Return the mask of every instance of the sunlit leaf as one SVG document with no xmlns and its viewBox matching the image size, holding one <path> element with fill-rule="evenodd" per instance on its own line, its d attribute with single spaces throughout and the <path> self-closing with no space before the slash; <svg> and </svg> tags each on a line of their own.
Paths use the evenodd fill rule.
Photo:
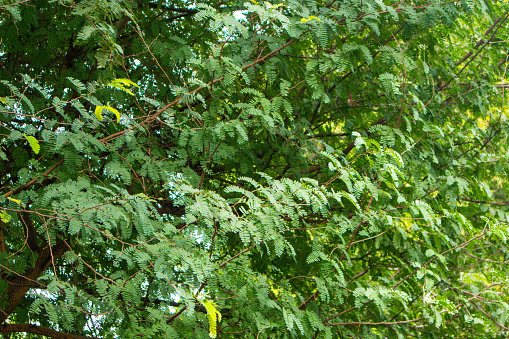
<svg viewBox="0 0 509 339">
<path fill-rule="evenodd" d="M 104 109 L 114 113 L 117 119 L 117 124 L 120 120 L 120 115 L 119 111 L 114 108 L 107 106 L 97 106 L 95 110 L 95 115 L 101 122 L 103 119 L 102 112 Z"/>
<path fill-rule="evenodd" d="M 28 141 L 30 146 L 35 154 L 38 154 L 40 150 L 40 146 L 39 142 L 36 138 L 32 136 L 28 136 L 25 134 L 23 134 L 24 136 Z"/>
</svg>

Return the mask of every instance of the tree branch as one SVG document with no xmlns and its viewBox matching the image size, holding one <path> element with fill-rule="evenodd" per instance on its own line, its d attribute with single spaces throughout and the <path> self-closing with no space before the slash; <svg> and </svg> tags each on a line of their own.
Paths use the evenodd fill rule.
<svg viewBox="0 0 509 339">
<path fill-rule="evenodd" d="M 24 190 L 28 188 L 35 183 L 40 179 L 40 177 L 36 177 L 25 184 L 19 187 L 4 194 L 4 197 L 9 197 Z M 47 176 L 52 172 L 61 164 L 65 161 L 62 159 L 56 163 L 45 172 L 43 173 L 42 177 L 46 177 Z"/>
<path fill-rule="evenodd" d="M 92 339 L 95 337 L 91 337 L 61 332 L 44 327 L 30 324 L 2 324 L 0 327 L 0 333 L 29 333 L 42 335 L 50 338 L 63 339 Z"/>
<path fill-rule="evenodd" d="M 499 25 L 491 35 L 489 39 L 485 41 L 475 55 L 457 72 L 455 76 L 451 78 L 448 82 L 439 88 L 438 91 L 442 91 L 445 88 L 458 76 L 462 73 L 464 69 L 466 69 L 469 65 L 483 50 L 491 41 L 495 37 L 498 30 L 503 24 L 509 16 L 509 10 L 507 10 L 502 16 L 498 18 L 495 22 L 485 33 L 486 36 L 490 34 L 490 33 L 498 23 Z M 463 58 L 460 60 L 462 63 Z M 476 47 L 480 44 L 478 43 Z M 465 60 L 469 58 L 467 57 Z"/>
<path fill-rule="evenodd" d="M 55 245 L 52 247 L 47 243 L 39 249 L 37 260 L 33 268 L 28 269 L 22 276 L 21 274 L 14 278 L 9 277 L 9 278 L 2 277 L 2 280 L 6 281 L 8 284 L 6 295 L 7 303 L 5 307 L 0 314 L 0 323 L 3 323 L 25 297 L 25 295 L 31 287 L 31 285 L 26 283 L 27 281 L 32 282 L 36 280 L 50 265 L 53 262 L 62 256 L 68 249 L 64 241 L 58 239 Z"/>
<path fill-rule="evenodd" d="M 480 204 L 485 204 L 501 206 L 505 206 L 509 205 L 509 202 L 494 202 L 482 201 L 465 198 L 463 198 L 459 199 L 463 201 L 470 202 Z"/>
<path fill-rule="evenodd" d="M 405 324 L 415 322 L 421 321 L 425 319 L 426 318 L 423 317 L 419 318 L 410 320 L 393 322 L 380 322 L 376 323 L 368 322 L 353 322 L 337 323 L 325 324 L 325 326 L 358 326 L 362 325 L 369 326 L 389 326 L 401 324 Z"/>
<path fill-rule="evenodd" d="M 181 13 L 189 13 L 194 14 L 198 12 L 198 10 L 194 9 L 180 8 L 176 8 L 172 6 L 168 6 L 160 5 L 156 3 L 148 3 L 148 7 L 154 9 L 168 10 L 169 11 Z"/>
</svg>

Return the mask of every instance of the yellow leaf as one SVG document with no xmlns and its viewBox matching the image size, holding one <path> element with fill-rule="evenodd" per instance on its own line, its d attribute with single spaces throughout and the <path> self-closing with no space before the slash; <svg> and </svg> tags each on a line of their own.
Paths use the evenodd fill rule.
<svg viewBox="0 0 509 339">
<path fill-rule="evenodd" d="M 209 322 L 209 335 L 212 339 L 217 337 L 217 322 L 221 322 L 221 313 L 217 310 L 215 305 L 211 301 L 207 300 L 203 300 L 202 303 L 206 309 Z"/>
<path fill-rule="evenodd" d="M 275 5 L 274 5 L 269 8 L 270 9 L 276 9 L 280 7 L 283 7 L 284 5 L 284 3 L 280 3 Z"/>
<path fill-rule="evenodd" d="M 119 78 L 121 79 L 116 79 L 112 81 L 108 84 L 109 86 L 117 88 L 133 96 L 136 95 L 127 87 L 134 86 L 140 88 L 137 84 L 132 81 L 128 79 Z"/>
<path fill-rule="evenodd" d="M 7 197 L 7 199 L 8 199 L 20 205 L 21 205 L 21 200 L 10 197 Z"/>
<path fill-rule="evenodd" d="M 25 133 L 24 136 L 27 140 L 28 141 L 30 146 L 35 154 L 38 154 L 40 150 L 40 146 L 39 142 L 36 138 L 32 136 L 27 136 Z"/>
<path fill-rule="evenodd" d="M 95 110 L 95 114 L 98 119 L 98 120 L 102 121 L 103 119 L 103 117 L 101 113 L 103 109 L 105 109 L 114 113 L 117 119 L 117 124 L 120 120 L 120 115 L 119 111 L 114 108 L 107 106 L 97 106 Z"/>
<path fill-rule="evenodd" d="M 304 23 L 310 21 L 314 19 L 314 20 L 321 21 L 318 17 L 314 16 L 310 16 L 309 18 L 303 18 L 301 19 L 301 23 Z"/>
<path fill-rule="evenodd" d="M 138 85 L 132 81 L 128 79 L 120 78 L 118 79 L 116 79 L 111 82 L 110 85 L 114 86 L 114 85 L 119 83 L 124 85 L 127 86 L 134 86 L 139 88 L 139 85 Z"/>
<path fill-rule="evenodd" d="M 109 106 L 104 106 L 104 108 L 114 113 L 117 119 L 117 124 L 120 120 L 120 115 L 119 111 L 114 108 L 108 107 Z"/>
<path fill-rule="evenodd" d="M 147 196 L 147 195 L 143 193 L 139 193 L 134 195 L 141 198 L 144 200 L 151 201 L 149 202 L 154 202 L 158 201 L 156 199 L 162 200 L 164 199 L 152 197 L 151 196 Z"/>
<path fill-rule="evenodd" d="M 117 87 L 119 88 L 125 92 L 133 96 L 134 96 L 134 94 L 131 90 L 127 88 L 122 86 L 123 87 Z"/>
<path fill-rule="evenodd" d="M 102 113 L 101 115 L 102 109 L 105 107 L 103 106 L 97 106 L 95 110 L 95 116 L 96 116 L 98 120 L 102 121 L 103 120 Z"/>
</svg>

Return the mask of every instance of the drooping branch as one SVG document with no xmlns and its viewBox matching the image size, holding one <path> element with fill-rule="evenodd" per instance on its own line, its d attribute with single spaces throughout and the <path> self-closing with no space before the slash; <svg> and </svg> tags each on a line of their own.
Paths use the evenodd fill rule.
<svg viewBox="0 0 509 339">
<path fill-rule="evenodd" d="M 37 232 L 28 213 L 23 213 L 19 212 L 18 215 L 21 222 L 24 225 L 25 229 L 26 243 L 27 245 L 31 251 L 37 251 L 39 247 L 38 241 L 37 238 Z"/>
</svg>

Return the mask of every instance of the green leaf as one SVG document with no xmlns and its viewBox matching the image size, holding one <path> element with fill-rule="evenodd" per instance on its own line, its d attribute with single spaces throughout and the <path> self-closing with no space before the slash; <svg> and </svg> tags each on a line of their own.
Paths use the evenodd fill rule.
<svg viewBox="0 0 509 339">
<path fill-rule="evenodd" d="M 35 154 L 38 154 L 40 150 L 40 146 L 39 142 L 36 138 L 32 136 L 28 136 L 25 134 L 23 134 L 24 136 L 28 141 L 30 146 Z"/>
<path fill-rule="evenodd" d="M 7 223 L 11 220 L 11 216 L 5 211 L 4 210 L 0 210 L 0 220 L 5 223 Z"/>
</svg>

